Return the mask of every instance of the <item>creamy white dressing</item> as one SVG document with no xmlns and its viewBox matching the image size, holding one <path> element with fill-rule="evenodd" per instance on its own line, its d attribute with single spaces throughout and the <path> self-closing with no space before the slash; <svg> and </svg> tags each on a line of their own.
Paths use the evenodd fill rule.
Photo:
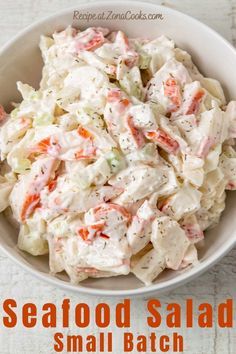
<svg viewBox="0 0 236 354">
<path fill-rule="evenodd" d="M 225 190 L 236 190 L 236 153 L 233 147 L 236 134 L 236 102 L 232 101 L 226 106 L 226 100 L 221 85 L 217 80 L 204 77 L 194 65 L 188 53 L 176 47 L 172 40 L 162 36 L 153 40 L 130 39 L 121 31 L 110 33 L 106 28 L 91 28 L 81 31 L 70 27 L 49 37 L 42 37 L 40 43 L 44 64 L 39 91 L 26 84 L 16 83 L 23 99 L 8 116 L 0 105 L 0 146 L 3 165 L 0 178 L 0 212 L 10 206 L 14 217 L 20 225 L 18 247 L 35 256 L 49 253 L 49 263 L 52 274 L 66 270 L 72 282 L 77 283 L 89 277 L 105 277 L 132 273 L 148 286 L 165 268 L 182 269 L 197 262 L 197 246 L 204 238 L 204 231 L 218 222 L 225 205 Z"/>
</svg>

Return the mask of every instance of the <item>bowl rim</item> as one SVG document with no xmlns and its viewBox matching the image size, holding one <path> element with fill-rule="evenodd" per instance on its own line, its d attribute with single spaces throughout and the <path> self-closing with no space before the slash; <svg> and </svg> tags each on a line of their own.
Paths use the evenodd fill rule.
<svg viewBox="0 0 236 354">
<path fill-rule="evenodd" d="M 86 287 L 82 287 L 68 283 L 56 277 L 49 277 L 40 271 L 27 264 L 19 259 L 11 252 L 9 247 L 0 243 L 0 249 L 11 259 L 29 273 L 46 282 L 57 287 L 77 293 L 100 296 L 105 296 L 118 297 L 129 296 L 133 297 L 138 296 L 144 296 L 154 294 L 159 294 L 176 288 L 184 284 L 200 275 L 214 265 L 236 245 L 236 229 L 234 235 L 234 238 L 230 238 L 227 242 L 207 259 L 190 268 L 185 272 L 176 276 L 176 278 L 168 280 L 158 283 L 134 289 L 122 290 L 115 290 L 99 289 Z M 0 47 L 0 56 L 19 40 L 32 30 L 45 23 L 47 23 L 59 16 L 65 15 L 74 10 L 83 10 L 87 9 L 91 10 L 101 6 L 110 7 L 120 6 L 120 8 L 129 6 L 133 7 L 141 5 L 146 7 L 147 10 L 154 9 L 161 12 L 165 9 L 170 15 L 176 16 L 180 16 L 194 23 L 198 26 L 207 31 L 231 51 L 232 51 L 236 59 L 236 50 L 230 42 L 213 29 L 195 18 L 182 12 L 169 7 L 148 2 L 140 1 L 119 1 L 115 0 L 110 3 L 107 1 L 96 1 L 91 3 L 81 2 L 72 7 L 65 8 L 49 16 L 46 16 L 34 22 L 22 30 L 5 44 Z"/>
</svg>

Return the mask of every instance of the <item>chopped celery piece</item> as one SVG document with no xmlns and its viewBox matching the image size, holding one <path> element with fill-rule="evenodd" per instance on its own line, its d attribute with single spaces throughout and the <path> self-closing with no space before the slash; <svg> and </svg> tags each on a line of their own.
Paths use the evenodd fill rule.
<svg viewBox="0 0 236 354">
<path fill-rule="evenodd" d="M 148 68 L 151 60 L 151 58 L 147 53 L 143 52 L 142 52 L 139 57 L 139 61 L 138 64 L 139 68 L 144 70 Z"/>
<path fill-rule="evenodd" d="M 46 126 L 52 124 L 54 120 L 54 118 L 51 114 L 47 113 L 43 113 L 42 115 L 38 116 L 37 115 L 34 119 L 33 125 L 36 126 Z"/>
<path fill-rule="evenodd" d="M 15 108 L 15 109 L 11 111 L 10 116 L 11 114 L 11 118 L 16 119 L 18 115 L 19 111 L 19 108 Z"/>
<path fill-rule="evenodd" d="M 111 169 L 112 173 L 117 173 L 123 166 L 124 168 L 124 161 L 118 149 L 114 148 L 113 147 L 112 151 L 108 152 L 106 156 L 107 161 Z"/>
<path fill-rule="evenodd" d="M 26 172 L 30 170 L 31 166 L 31 163 L 29 159 L 25 158 L 15 158 L 14 161 L 13 167 L 13 171 L 16 173 L 21 173 L 21 174 Z"/>
</svg>

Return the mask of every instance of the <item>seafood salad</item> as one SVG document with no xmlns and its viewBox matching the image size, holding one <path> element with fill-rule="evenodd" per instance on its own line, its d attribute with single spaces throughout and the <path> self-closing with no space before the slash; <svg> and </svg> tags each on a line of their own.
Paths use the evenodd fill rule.
<svg viewBox="0 0 236 354">
<path fill-rule="evenodd" d="M 107 277 L 132 273 L 147 286 L 166 268 L 176 271 L 198 263 L 198 247 L 204 247 L 204 231 L 218 223 L 221 214 L 225 207 L 226 190 L 236 190 L 236 153 L 234 149 L 234 139 L 236 135 L 236 100 L 227 104 L 221 85 L 217 80 L 204 77 L 198 70 L 187 52 L 175 46 L 174 41 L 163 36 L 153 39 L 128 38 L 123 31 L 111 32 L 105 28 L 88 28 L 83 31 L 69 27 L 63 31 L 54 33 L 51 37 L 41 36 L 40 47 L 44 63 L 39 90 L 19 81 L 16 85 L 22 96 L 22 102 L 14 104 L 14 109 L 8 114 L 0 105 L 0 148 L 1 152 L 0 209 L 9 218 L 16 220 L 19 229 L 18 248 L 35 256 L 49 254 L 49 267 L 53 274 L 65 271 L 75 285 L 89 277 Z"/>
</svg>

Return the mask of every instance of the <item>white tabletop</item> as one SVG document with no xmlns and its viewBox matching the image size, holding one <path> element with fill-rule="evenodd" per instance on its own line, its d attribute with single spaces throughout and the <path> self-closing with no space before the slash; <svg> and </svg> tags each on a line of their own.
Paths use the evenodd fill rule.
<svg viewBox="0 0 236 354">
<path fill-rule="evenodd" d="M 7 258 L 4 254 L 0 253 L 0 299 L 15 298 L 20 305 L 30 301 L 36 303 L 38 307 L 47 302 L 54 302 L 59 307 L 63 298 L 69 297 L 73 304 L 83 301 L 89 304 L 92 311 L 98 302 L 106 301 L 113 308 L 118 301 L 117 299 L 80 296 L 68 293 L 45 283 L 35 278 L 24 271 Z M 183 305 L 186 298 L 192 298 L 197 306 L 201 302 L 210 302 L 216 310 L 217 304 L 227 298 L 236 298 L 236 247 L 217 265 L 205 274 L 172 292 L 159 297 L 163 305 L 168 302 L 176 302 Z M 60 9 L 78 4 L 79 0 L 23 0 L 0 0 L 0 46 L 26 26 L 43 17 L 52 14 Z M 178 9 L 195 17 L 215 29 L 236 46 L 236 0 L 173 0 L 161 1 L 157 0 L 153 2 Z M 53 353 L 53 335 L 56 330 L 45 330 L 40 325 L 36 328 L 27 331 L 19 323 L 16 329 L 7 330 L 0 327 L 0 354 L 44 354 Z M 213 329 L 180 330 L 185 338 L 185 354 L 236 354 L 236 331 L 228 329 L 222 330 L 216 324 Z M 144 325 L 146 317 L 145 300 L 132 300 L 131 332 L 147 334 L 151 331 Z M 112 324 L 109 330 L 114 332 L 114 354 L 121 354 L 120 343 L 121 331 Z M 82 332 L 87 334 L 100 332 L 92 322 L 90 328 Z M 72 324 L 70 330 L 63 333 L 79 334 L 78 328 Z M 158 335 L 168 332 L 164 325 L 158 330 Z"/>
</svg>

